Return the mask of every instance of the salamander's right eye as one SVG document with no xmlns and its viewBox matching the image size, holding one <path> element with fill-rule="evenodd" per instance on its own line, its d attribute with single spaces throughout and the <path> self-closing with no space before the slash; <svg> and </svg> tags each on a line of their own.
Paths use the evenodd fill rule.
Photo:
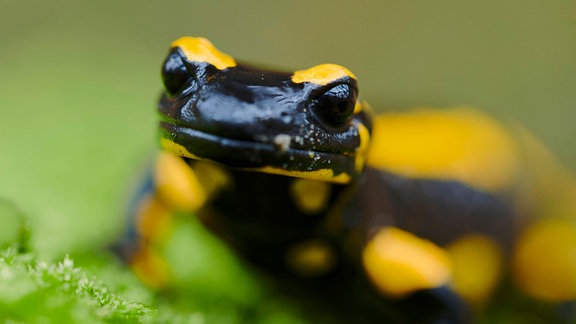
<svg viewBox="0 0 576 324">
<path fill-rule="evenodd" d="M 163 65 L 162 72 L 162 77 L 166 92 L 169 97 L 173 97 L 182 91 L 186 86 L 192 77 L 185 65 L 183 61 L 182 57 L 177 49 L 173 49 L 168 56 L 165 61 Z"/>
</svg>

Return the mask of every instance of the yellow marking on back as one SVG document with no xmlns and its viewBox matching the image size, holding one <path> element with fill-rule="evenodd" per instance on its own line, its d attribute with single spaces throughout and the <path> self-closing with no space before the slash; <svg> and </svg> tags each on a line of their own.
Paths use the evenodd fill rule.
<svg viewBox="0 0 576 324">
<path fill-rule="evenodd" d="M 306 214 L 314 214 L 325 210 L 328 206 L 331 190 L 331 186 L 327 182 L 307 179 L 294 179 L 290 184 L 289 191 L 297 208 L 302 212 Z"/>
<path fill-rule="evenodd" d="M 575 219 L 576 213 L 576 175 L 553 154 L 542 142 L 524 128 L 515 124 L 515 134 L 520 145 L 522 156 L 522 180 L 521 184 L 527 184 L 519 186 L 520 198 L 520 205 L 537 218 L 541 217 L 552 218 Z"/>
<path fill-rule="evenodd" d="M 540 299 L 556 302 L 573 301 L 576 297 L 576 225 L 573 221 L 558 219 L 549 219 L 535 223 L 521 235 L 516 247 L 513 263 L 515 278 L 518 284 L 527 294 Z"/>
<path fill-rule="evenodd" d="M 171 47 L 176 47 L 180 48 L 189 60 L 195 62 L 205 62 L 210 64 L 221 70 L 236 66 L 235 60 L 230 56 L 220 51 L 207 39 L 199 37 L 182 37 L 172 43 Z"/>
<path fill-rule="evenodd" d="M 291 80 L 295 83 L 299 83 L 308 82 L 320 85 L 325 85 L 336 80 L 346 77 L 356 79 L 353 73 L 347 69 L 339 65 L 333 64 L 321 64 L 305 70 L 299 70 L 293 73 Z"/>
<path fill-rule="evenodd" d="M 324 241 L 317 239 L 313 239 L 293 246 L 288 252 L 286 256 L 287 265 L 295 272 L 303 276 L 312 277 L 324 274 L 334 267 L 336 260 L 335 254 L 332 248 Z"/>
<path fill-rule="evenodd" d="M 377 289 L 387 296 L 396 297 L 402 297 L 419 290 L 439 287 L 447 284 L 451 277 L 451 264 L 449 256 L 444 250 L 428 240 L 422 239 L 406 231 L 392 227 L 387 227 L 381 229 L 365 247 L 363 253 L 363 263 L 365 270 Z"/>
<path fill-rule="evenodd" d="M 303 171 L 287 170 L 279 168 L 267 166 L 260 168 L 254 169 L 254 170 L 272 174 L 275 174 L 315 180 L 327 181 L 331 182 L 344 184 L 349 183 L 351 179 L 350 175 L 343 173 L 335 176 L 333 170 L 329 169 L 322 169 L 311 171 Z"/>
<path fill-rule="evenodd" d="M 191 153 L 183 146 L 167 138 L 161 138 L 160 143 L 160 145 L 162 149 L 170 152 L 179 156 L 196 159 L 200 159 L 197 156 Z"/>
<path fill-rule="evenodd" d="M 509 135 L 501 125 L 486 115 L 472 109 L 461 108 L 446 110 L 421 109 L 405 113 L 390 113 L 381 115 L 374 120 L 371 147 L 368 158 L 369 165 L 407 177 L 447 180 L 458 180 L 476 188 L 487 190 L 496 190 L 506 188 L 515 180 L 518 164 L 518 155 L 517 148 Z"/>
<path fill-rule="evenodd" d="M 490 238 L 484 235 L 478 234 L 469 234 L 450 244 L 446 249 L 451 258 L 453 266 L 453 279 L 451 285 L 457 293 L 472 305 L 478 307 L 482 307 L 496 287 L 501 277 L 503 264 L 503 257 L 502 252 L 497 244 Z"/>
<path fill-rule="evenodd" d="M 155 182 L 158 194 L 168 205 L 179 210 L 194 211 L 200 208 L 205 202 L 207 197 L 205 192 L 192 169 L 180 158 L 171 154 L 162 151 L 157 158 L 155 173 Z"/>
</svg>

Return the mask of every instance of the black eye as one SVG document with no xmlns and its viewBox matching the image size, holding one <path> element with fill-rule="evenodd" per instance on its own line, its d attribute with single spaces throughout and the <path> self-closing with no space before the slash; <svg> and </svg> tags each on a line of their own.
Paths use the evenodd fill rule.
<svg viewBox="0 0 576 324">
<path fill-rule="evenodd" d="M 165 88 L 168 96 L 173 96 L 177 94 L 183 90 L 190 78 L 190 75 L 187 70 L 181 57 L 177 51 L 173 50 L 166 59 L 163 65 L 162 72 L 162 77 Z"/>
<path fill-rule="evenodd" d="M 344 125 L 351 117 L 354 111 L 356 100 L 356 91 L 347 84 L 339 84 L 329 89 L 316 99 L 315 104 L 317 110 L 320 115 L 320 117 L 330 125 L 336 127 Z"/>
</svg>

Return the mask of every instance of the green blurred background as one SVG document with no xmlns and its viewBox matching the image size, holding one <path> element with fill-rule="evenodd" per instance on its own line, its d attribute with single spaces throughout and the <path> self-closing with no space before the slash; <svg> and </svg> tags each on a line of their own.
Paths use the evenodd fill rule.
<svg viewBox="0 0 576 324">
<path fill-rule="evenodd" d="M 146 2 L 133 0 L 79 1 L 66 0 L 46 1 L 0 0 L 0 195 L 17 204 L 31 220 L 34 247 L 43 253 L 56 254 L 99 246 L 116 236 L 122 223 L 121 207 L 134 175 L 155 147 L 155 104 L 161 87 L 159 69 L 170 42 L 183 35 L 207 36 L 222 50 L 239 59 L 287 69 L 303 68 L 326 62 L 339 63 L 351 69 L 359 77 L 362 94 L 379 110 L 422 106 L 469 105 L 479 107 L 506 120 L 519 120 L 540 137 L 569 164 L 576 165 L 576 154 L 574 122 L 576 117 L 576 2 L 567 0 L 457 1 L 400 0 L 370 1 L 170 1 Z"/>
</svg>

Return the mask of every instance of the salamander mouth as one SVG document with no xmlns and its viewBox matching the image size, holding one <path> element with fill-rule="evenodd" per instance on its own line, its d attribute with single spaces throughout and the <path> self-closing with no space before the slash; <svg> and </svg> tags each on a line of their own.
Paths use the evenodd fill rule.
<svg viewBox="0 0 576 324">
<path fill-rule="evenodd" d="M 163 148 L 176 154 L 190 158 L 209 160 L 228 167 L 245 169 L 258 170 L 263 172 L 274 173 L 341 182 L 354 170 L 354 157 L 340 153 L 316 151 L 290 147 L 291 139 L 288 135 L 278 135 L 270 142 L 249 141 L 224 137 L 199 130 L 189 126 L 161 120 L 160 125 Z"/>
</svg>

